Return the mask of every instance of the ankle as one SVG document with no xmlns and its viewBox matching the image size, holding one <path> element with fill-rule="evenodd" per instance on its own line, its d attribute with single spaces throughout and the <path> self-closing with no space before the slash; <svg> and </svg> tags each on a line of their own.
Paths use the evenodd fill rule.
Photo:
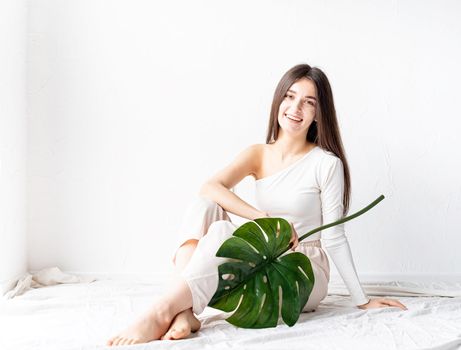
<svg viewBox="0 0 461 350">
<path fill-rule="evenodd" d="M 151 315 L 152 313 L 161 318 L 162 320 L 172 322 L 170 321 L 174 318 L 175 314 L 173 314 L 173 311 L 168 302 L 167 302 L 163 300 L 160 300 L 153 305 L 152 306 L 150 311 Z"/>
</svg>

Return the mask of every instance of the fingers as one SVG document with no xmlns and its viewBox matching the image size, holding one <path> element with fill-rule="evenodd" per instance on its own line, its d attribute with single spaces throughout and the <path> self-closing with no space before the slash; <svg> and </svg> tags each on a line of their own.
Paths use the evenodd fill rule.
<svg viewBox="0 0 461 350">
<path fill-rule="evenodd" d="M 294 252 L 298 244 L 297 242 L 291 242 L 289 245 L 289 249 L 293 250 Z"/>
<path fill-rule="evenodd" d="M 397 300 L 385 298 L 378 298 L 376 299 L 370 299 L 368 303 L 363 305 L 359 305 L 358 307 L 362 309 L 377 308 L 393 307 L 397 307 L 403 310 L 408 310 L 407 307 Z"/>
<path fill-rule="evenodd" d="M 294 234 L 294 230 L 293 225 L 294 224 L 290 223 L 292 227 L 292 229 L 290 241 L 290 245 L 291 247 L 294 243 L 295 238 Z"/>
<path fill-rule="evenodd" d="M 295 251 L 296 247 L 297 247 L 299 242 L 297 233 L 294 227 L 293 223 L 290 223 L 292 228 L 292 234 L 290 242 L 290 246 L 293 251 Z"/>
<path fill-rule="evenodd" d="M 401 309 L 406 310 L 407 310 L 406 306 L 402 304 L 402 303 L 397 300 L 390 300 L 390 305 L 401 308 Z"/>
<path fill-rule="evenodd" d="M 293 250 L 295 250 L 299 243 L 298 237 L 296 235 L 293 245 Z"/>
<path fill-rule="evenodd" d="M 405 305 L 404 305 L 397 300 L 391 299 L 382 299 L 381 302 L 386 305 L 393 307 L 398 307 L 404 310 L 408 310 Z"/>
</svg>

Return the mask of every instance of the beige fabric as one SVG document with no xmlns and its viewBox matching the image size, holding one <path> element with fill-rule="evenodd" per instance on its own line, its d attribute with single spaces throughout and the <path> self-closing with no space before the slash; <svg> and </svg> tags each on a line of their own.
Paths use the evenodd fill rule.
<svg viewBox="0 0 461 350">
<path fill-rule="evenodd" d="M 204 310 L 217 288 L 218 284 L 218 266 L 230 259 L 215 256 L 216 252 L 223 242 L 231 236 L 238 226 L 232 223 L 224 209 L 214 202 L 208 199 L 197 197 L 190 204 L 183 219 L 178 237 L 179 241 L 178 248 L 190 239 L 198 239 L 197 248 L 188 264 L 181 274 L 190 287 L 193 299 L 193 313 L 200 314 Z M 330 270 L 328 258 L 321 246 L 320 240 L 300 242 L 296 250 L 309 257 L 313 269 L 315 280 L 314 287 L 308 301 L 303 310 L 306 312 L 314 310 L 327 295 Z M 285 254 L 293 252 L 289 250 Z"/>
</svg>

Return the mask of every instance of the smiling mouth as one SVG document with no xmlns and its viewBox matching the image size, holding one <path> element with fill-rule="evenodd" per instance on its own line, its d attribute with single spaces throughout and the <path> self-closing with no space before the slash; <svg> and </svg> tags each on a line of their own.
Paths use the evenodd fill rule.
<svg viewBox="0 0 461 350">
<path fill-rule="evenodd" d="M 302 122 L 303 119 L 289 114 L 286 114 L 285 112 L 284 116 L 292 121 L 299 123 Z"/>
</svg>

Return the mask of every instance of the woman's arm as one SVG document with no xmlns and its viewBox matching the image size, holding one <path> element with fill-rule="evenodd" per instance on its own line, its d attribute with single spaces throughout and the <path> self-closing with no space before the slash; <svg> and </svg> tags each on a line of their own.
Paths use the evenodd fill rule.
<svg viewBox="0 0 461 350">
<path fill-rule="evenodd" d="M 251 220 L 265 216 L 267 214 L 255 208 L 243 200 L 230 190 L 247 176 L 256 174 L 260 165 L 263 145 L 256 144 L 248 147 L 244 150 L 227 166 L 221 170 L 203 184 L 200 190 L 199 195 L 210 199 L 217 203 L 225 210 L 238 216 Z"/>
<path fill-rule="evenodd" d="M 350 247 L 344 231 L 344 223 L 322 231 L 322 237 L 323 245 L 328 252 L 350 292 L 352 300 L 358 308 L 363 309 L 386 307 L 398 307 L 404 310 L 408 309 L 404 305 L 397 300 L 382 298 L 370 299 L 361 286 L 354 264 Z M 343 167 L 340 159 L 336 157 L 334 163 L 322 170 L 329 170 L 323 177 L 321 194 L 323 222 L 326 223 L 334 222 L 343 216 L 343 206 L 342 202 L 344 187 Z"/>
<path fill-rule="evenodd" d="M 322 231 L 321 235 L 322 245 L 329 254 L 351 295 L 352 302 L 356 305 L 362 305 L 368 303 L 370 299 L 361 286 L 352 256 L 352 254 L 349 243 L 345 234 L 344 223 Z M 320 168 L 320 183 L 321 191 L 320 195 L 322 204 L 322 220 L 324 224 L 333 222 L 343 217 L 343 203 L 344 179 L 342 162 L 338 157 L 332 158 L 325 158 Z"/>
</svg>

